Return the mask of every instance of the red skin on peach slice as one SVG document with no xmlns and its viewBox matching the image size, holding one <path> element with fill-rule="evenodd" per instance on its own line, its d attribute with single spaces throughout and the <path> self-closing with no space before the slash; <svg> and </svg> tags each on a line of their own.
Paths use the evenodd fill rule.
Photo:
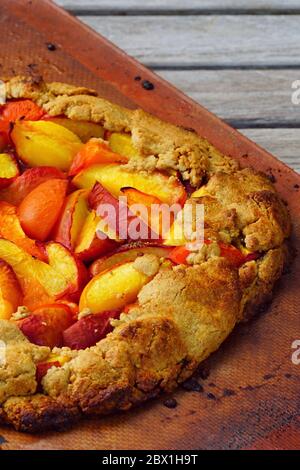
<svg viewBox="0 0 300 470">
<path fill-rule="evenodd" d="M 0 191 L 0 200 L 8 202 L 14 205 L 18 206 L 26 196 L 38 186 L 42 183 L 51 179 L 66 179 L 66 175 L 59 170 L 53 167 L 48 167 L 41 167 L 31 168 L 26 170 L 12 182 L 10 186 L 4 190 Z"/>
<path fill-rule="evenodd" d="M 51 348 L 56 347 L 61 347 L 63 343 L 63 331 L 70 327 L 74 322 L 72 313 L 68 306 L 64 304 L 51 304 L 42 306 L 35 310 L 27 317 L 16 322 L 18 326 L 24 335 L 28 338 L 31 343 L 41 346 L 47 346 Z"/>
<path fill-rule="evenodd" d="M 49 236 L 60 214 L 66 194 L 68 186 L 68 181 L 60 179 L 51 179 L 41 184 L 28 194 L 18 207 L 18 215 L 23 229 L 28 236 L 40 241 L 45 241 Z"/>
<path fill-rule="evenodd" d="M 88 282 L 90 277 L 87 269 L 83 262 L 76 256 L 73 257 L 76 261 L 78 276 L 77 280 L 74 284 L 70 286 L 65 294 L 60 297 L 60 299 L 65 300 L 67 300 L 71 302 L 76 303 L 79 301 L 81 293 L 83 289 Z"/>
<path fill-rule="evenodd" d="M 48 370 L 52 368 L 53 367 L 61 367 L 61 363 L 60 365 L 59 361 L 52 361 L 54 362 L 50 362 L 40 363 L 36 365 L 36 380 L 38 384 L 41 384 L 41 382 L 44 376 L 47 374 Z"/>
<path fill-rule="evenodd" d="M 75 248 L 75 254 L 83 261 L 88 262 L 92 261 L 98 257 L 112 251 L 118 244 L 116 241 L 104 236 L 101 239 L 99 236 L 98 224 L 100 219 L 97 217 L 96 212 L 93 210 L 89 212 L 79 235 L 77 241 Z"/>
<path fill-rule="evenodd" d="M 63 345 L 73 349 L 84 349 L 92 346 L 105 337 L 112 329 L 109 319 L 118 318 L 120 313 L 119 311 L 107 311 L 97 314 L 93 314 L 83 317 L 63 332 Z"/>
<path fill-rule="evenodd" d="M 33 311 L 31 315 L 21 320 L 17 320 L 17 324 L 22 332 L 30 342 L 39 346 L 48 346 L 49 348 L 60 347 L 63 343 L 63 331 L 70 327 L 74 322 L 72 313 L 68 306 L 64 304 L 51 304 L 47 305 L 44 305 Z"/>
<path fill-rule="evenodd" d="M 2 120 L 0 120 L 0 151 L 3 151 L 5 147 L 9 144 L 10 140 L 10 136 L 11 128 L 12 128 L 10 122 Z"/>
<path fill-rule="evenodd" d="M 73 192 L 66 198 L 59 218 L 52 232 L 51 237 L 55 241 L 63 245 L 70 250 L 73 251 L 75 246 L 76 240 L 81 231 L 88 213 L 87 198 L 88 191 L 84 190 L 78 190 Z"/>
<path fill-rule="evenodd" d="M 114 208 L 115 212 L 105 216 L 108 225 L 116 232 L 117 236 L 121 239 L 141 240 L 144 241 L 155 240 L 159 243 L 160 238 L 158 234 L 153 231 L 142 219 L 133 214 L 123 201 L 121 202 L 109 193 L 100 183 L 96 183 L 89 196 L 89 201 L 90 207 L 98 212 L 100 208 L 105 206 Z M 130 230 L 134 226 L 135 230 Z"/>
<path fill-rule="evenodd" d="M 92 242 L 87 249 L 77 254 L 78 258 L 82 261 L 88 263 L 94 260 L 98 257 L 112 251 L 116 245 L 116 242 L 113 240 L 108 239 L 108 238 L 103 240 L 99 239 L 96 234 Z"/>
</svg>

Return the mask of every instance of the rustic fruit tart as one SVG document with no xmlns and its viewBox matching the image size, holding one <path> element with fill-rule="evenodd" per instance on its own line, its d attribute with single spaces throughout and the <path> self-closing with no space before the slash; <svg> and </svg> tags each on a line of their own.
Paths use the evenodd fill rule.
<svg viewBox="0 0 300 470">
<path fill-rule="evenodd" d="M 68 425 L 85 415 L 105 414 L 117 410 L 126 410 L 164 391 L 171 391 L 192 374 L 201 362 L 217 349 L 238 322 L 249 318 L 271 297 L 274 285 L 281 275 L 288 256 L 286 241 L 291 229 L 287 208 L 266 176 L 248 168 L 240 169 L 236 161 L 222 154 L 205 140 L 194 133 L 163 122 L 140 110 L 131 111 L 96 97 L 95 91 L 60 83 L 46 83 L 18 77 L 6 82 L 7 101 L 0 108 L 0 338 L 3 352 L 0 367 L 0 420 L 22 431 L 35 432 Z M 175 204 L 179 211 L 171 216 L 168 231 L 163 228 L 163 212 L 152 214 L 151 207 L 161 204 L 165 212 Z M 177 236 L 176 229 L 187 205 L 192 208 L 189 232 Z M 203 240 L 200 244 L 197 235 L 197 209 L 204 206 Z M 100 213 L 107 207 L 113 208 L 117 221 Z M 137 230 L 128 231 L 129 225 Z M 146 211 L 137 210 L 142 205 Z"/>
</svg>

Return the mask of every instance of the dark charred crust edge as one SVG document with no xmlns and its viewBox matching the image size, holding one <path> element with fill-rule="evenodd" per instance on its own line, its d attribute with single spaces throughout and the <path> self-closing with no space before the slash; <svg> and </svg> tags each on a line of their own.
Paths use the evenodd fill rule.
<svg viewBox="0 0 300 470">
<path fill-rule="evenodd" d="M 63 431 L 75 424 L 79 420 L 82 415 L 78 408 L 64 404 L 42 395 L 31 397 L 22 397 L 15 399 L 9 399 L 15 402 L 7 413 L 4 407 L 0 408 L 0 424 L 11 425 L 18 431 L 30 433 L 39 433 L 53 430 L 58 431 Z"/>
<path fill-rule="evenodd" d="M 32 401 L 32 397 L 23 397 L 16 400 L 18 400 L 7 413 L 5 410 L 5 404 L 0 410 L 0 424 L 7 425 L 12 425 L 16 431 L 20 431 L 34 434 L 53 430 L 58 431 L 63 431 L 78 422 L 81 416 L 82 416 L 78 408 L 60 403 L 50 398 L 40 395 L 42 396 L 35 396 Z M 34 405 L 32 402 L 34 399 Z"/>
</svg>

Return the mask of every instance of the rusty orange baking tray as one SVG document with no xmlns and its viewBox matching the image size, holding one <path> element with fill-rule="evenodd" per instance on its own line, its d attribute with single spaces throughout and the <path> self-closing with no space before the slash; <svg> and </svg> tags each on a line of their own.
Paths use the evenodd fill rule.
<svg viewBox="0 0 300 470">
<path fill-rule="evenodd" d="M 204 393 L 177 391 L 178 408 L 170 410 L 162 405 L 162 398 L 133 411 L 95 420 L 85 421 L 69 431 L 32 436 L 17 433 L 7 428 L 0 428 L 0 440 L 3 449 L 241 449 L 249 448 L 290 449 L 300 448 L 300 365 L 292 364 L 292 342 L 300 337 L 300 266 L 296 260 L 290 273 L 284 276 L 277 290 L 272 306 L 262 315 L 248 324 L 239 326 L 219 351 L 210 358 L 207 364 L 211 375 L 203 381 Z M 141 107 L 163 119 L 192 129 L 207 138 L 223 152 L 237 158 L 243 166 L 250 165 L 275 176 L 277 189 L 289 205 L 294 224 L 294 244 L 300 250 L 300 176 L 186 96 L 49 1 L 1 0 L 0 10 L 1 44 L 0 75 L 8 77 L 17 74 L 41 75 L 47 80 L 63 81 L 95 88 L 101 96 L 130 107 Z M 144 79 L 154 84 L 154 90 L 147 90 L 140 85 Z M 56 44 L 56 50 L 52 51 L 47 48 L 47 43 Z M 134 80 L 139 75 L 142 80 Z"/>
</svg>

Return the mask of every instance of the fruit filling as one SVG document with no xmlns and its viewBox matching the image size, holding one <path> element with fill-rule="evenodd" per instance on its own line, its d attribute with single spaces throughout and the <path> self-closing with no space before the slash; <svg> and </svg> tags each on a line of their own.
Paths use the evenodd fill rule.
<svg viewBox="0 0 300 470">
<path fill-rule="evenodd" d="M 176 264 L 196 265 L 202 257 L 184 237 L 174 237 L 178 213 L 187 205 L 187 189 L 173 171 L 132 172 L 127 165 L 131 158 L 138 158 L 139 152 L 133 144 L 130 134 L 110 131 L 96 123 L 71 120 L 63 116 L 52 117 L 31 100 L 10 100 L 0 107 L 0 319 L 14 321 L 30 342 L 53 349 L 65 346 L 75 350 L 92 347 L 112 330 L 111 320 L 129 312 L 132 306 L 136 304 L 139 292 L 163 268 L 171 269 Z M 224 257 L 235 268 L 258 257 L 258 253 L 245 253 L 243 248 L 204 237 L 204 247 L 216 256 Z M 37 365 L 37 377 L 38 383 L 51 367 L 61 367 L 69 358 L 52 352 L 48 361 Z M 202 196 L 201 189 L 192 196 Z M 164 221 L 169 217 L 166 228 Z"/>
</svg>

